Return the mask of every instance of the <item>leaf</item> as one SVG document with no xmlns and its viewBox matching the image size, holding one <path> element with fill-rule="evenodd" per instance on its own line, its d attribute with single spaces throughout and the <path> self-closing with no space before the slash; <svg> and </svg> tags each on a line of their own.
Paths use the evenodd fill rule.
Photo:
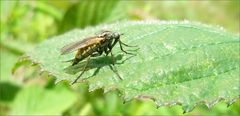
<svg viewBox="0 0 240 116">
<path fill-rule="evenodd" d="M 88 26 L 96 25 L 102 23 L 117 21 L 117 20 L 122 19 L 127 17 L 126 12 L 122 10 L 122 8 L 118 6 L 122 4 L 121 3 L 119 0 L 113 0 L 109 1 L 103 0 L 94 0 L 90 1 L 88 0 L 84 0 L 77 3 L 75 4 L 69 8 L 65 14 L 63 19 L 60 25 L 59 30 L 60 33 L 65 32 L 69 30 L 77 27 L 80 28 L 84 28 Z"/>
<path fill-rule="evenodd" d="M 45 115 L 57 115 L 61 114 L 71 106 L 76 100 L 76 95 L 72 92 L 66 89 L 66 87 L 62 86 L 57 86 L 56 88 L 50 89 L 45 89 L 39 86 L 33 85 L 32 86 L 28 86 L 24 88 L 19 92 L 14 101 L 11 108 L 11 115 L 40 115 L 38 114 Z"/>
<path fill-rule="evenodd" d="M 70 62 L 63 62 L 73 58 L 76 53 L 72 53 L 65 55 L 60 55 L 60 49 L 65 45 L 74 41 L 77 41 L 93 35 L 101 30 L 109 30 L 125 34 L 121 37 L 122 41 L 130 45 L 136 45 L 141 49 L 133 51 L 131 51 L 138 55 L 134 56 L 124 54 L 120 49 L 118 45 L 114 47 L 113 52 L 115 56 L 116 63 L 115 67 L 123 80 L 120 80 L 116 74 L 116 70 L 112 70 L 113 66 L 110 66 L 112 62 L 111 57 L 107 56 L 92 58 L 89 64 L 88 69 L 81 78 L 81 82 L 88 82 L 90 92 L 96 89 L 103 88 L 105 92 L 116 89 L 120 91 L 125 101 L 128 101 L 134 98 L 139 99 L 144 99 L 149 98 L 154 100 L 158 107 L 181 104 L 184 112 L 190 112 L 197 104 L 205 104 L 210 108 L 215 104 L 224 99 L 228 104 L 232 104 L 239 96 L 239 66 L 240 62 L 239 49 L 239 37 L 228 33 L 221 29 L 215 28 L 205 25 L 186 21 L 182 22 L 168 21 L 170 22 L 148 21 L 144 22 L 122 22 L 109 25 L 103 25 L 83 30 L 75 30 L 50 39 L 41 44 L 31 52 L 27 53 L 32 61 L 39 64 L 41 68 L 57 78 L 57 82 L 64 80 L 73 81 L 80 73 L 85 62 L 84 61 L 75 66 L 71 66 Z"/>
<path fill-rule="evenodd" d="M 17 62 L 18 56 L 19 55 L 14 54 L 11 52 L 10 52 L 3 48 L 1 48 L 0 63 L 0 81 L 3 82 L 9 82 L 13 79 L 11 74 L 11 70 L 14 65 L 16 65 L 15 63 Z"/>
<path fill-rule="evenodd" d="M 14 10 L 15 7 L 18 2 L 19 1 L 0 1 L 0 8 L 1 18 L 0 16 L 1 20 L 2 22 L 3 20 L 3 22 L 7 20 L 6 18 L 9 17 L 11 11 Z M 1 31 L 3 31 L 2 29 Z"/>
<path fill-rule="evenodd" d="M 1 92 L 0 97 L 0 108 L 2 104 L 7 104 L 12 102 L 15 96 L 18 92 L 20 89 L 20 87 L 16 85 L 12 84 L 8 82 L 0 82 L 0 88 Z"/>
<path fill-rule="evenodd" d="M 33 45 L 30 44 L 26 42 L 17 40 L 7 39 L 3 39 L 5 40 L 0 40 L 0 45 L 13 53 L 18 55 L 22 55 L 24 53 L 33 49 Z"/>
</svg>

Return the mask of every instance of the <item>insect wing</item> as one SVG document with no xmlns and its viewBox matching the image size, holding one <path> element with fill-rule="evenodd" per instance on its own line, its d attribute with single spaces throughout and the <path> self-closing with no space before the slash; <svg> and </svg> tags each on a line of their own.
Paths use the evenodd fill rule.
<svg viewBox="0 0 240 116">
<path fill-rule="evenodd" d="M 91 38 L 87 38 L 83 40 L 76 42 L 71 43 L 67 45 L 62 48 L 61 49 L 61 53 L 62 55 L 75 51 L 75 50 L 83 48 L 88 46 L 99 42 L 105 38 L 93 37 L 89 37 Z"/>
</svg>

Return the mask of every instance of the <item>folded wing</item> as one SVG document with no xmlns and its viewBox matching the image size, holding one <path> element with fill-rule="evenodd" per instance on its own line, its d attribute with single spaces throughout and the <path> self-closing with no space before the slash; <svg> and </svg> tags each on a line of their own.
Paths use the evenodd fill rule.
<svg viewBox="0 0 240 116">
<path fill-rule="evenodd" d="M 94 37 L 89 37 L 91 38 L 87 38 L 83 40 L 76 42 L 71 43 L 66 45 L 62 48 L 61 49 L 61 55 L 67 54 L 77 50 L 80 49 L 84 48 L 91 45 L 99 42 L 103 40 L 104 40 L 104 38 Z"/>
</svg>

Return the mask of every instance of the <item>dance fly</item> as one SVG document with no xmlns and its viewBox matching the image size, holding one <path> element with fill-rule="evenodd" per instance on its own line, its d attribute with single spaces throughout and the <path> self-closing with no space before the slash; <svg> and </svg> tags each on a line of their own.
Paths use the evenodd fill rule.
<svg viewBox="0 0 240 116">
<path fill-rule="evenodd" d="M 107 56 L 110 52 L 112 60 L 112 64 L 114 65 L 114 58 L 112 52 L 112 48 L 117 44 L 115 43 L 119 43 L 121 51 L 125 52 L 123 53 L 134 55 L 133 53 L 130 53 L 124 50 L 122 46 L 133 47 L 137 47 L 135 46 L 131 46 L 124 43 L 120 40 L 120 36 L 124 34 L 122 34 L 115 32 L 108 31 L 104 31 L 98 35 L 90 37 L 83 39 L 83 40 L 68 44 L 62 48 L 61 49 L 61 55 L 67 54 L 73 52 L 73 51 L 77 51 L 77 52 L 74 59 L 70 61 L 72 61 L 72 66 L 76 65 L 77 64 L 81 61 L 85 59 L 87 59 L 84 67 L 82 72 L 81 73 L 72 83 L 72 84 L 76 83 L 78 79 L 82 76 L 86 69 L 90 59 L 90 57 L 94 57 L 101 56 L 104 52 L 106 56 Z M 122 79 L 120 76 L 118 77 L 121 79 Z"/>
</svg>

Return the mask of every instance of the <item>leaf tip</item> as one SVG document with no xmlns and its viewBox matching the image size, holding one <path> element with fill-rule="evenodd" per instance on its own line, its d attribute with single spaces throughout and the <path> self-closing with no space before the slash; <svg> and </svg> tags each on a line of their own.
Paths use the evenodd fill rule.
<svg viewBox="0 0 240 116">
<path fill-rule="evenodd" d="M 30 64 L 29 56 L 25 55 L 24 55 L 20 57 L 19 58 L 15 64 L 14 65 L 11 71 L 12 74 L 14 74 L 18 68 L 22 66 L 22 65 L 29 64 Z"/>
</svg>

